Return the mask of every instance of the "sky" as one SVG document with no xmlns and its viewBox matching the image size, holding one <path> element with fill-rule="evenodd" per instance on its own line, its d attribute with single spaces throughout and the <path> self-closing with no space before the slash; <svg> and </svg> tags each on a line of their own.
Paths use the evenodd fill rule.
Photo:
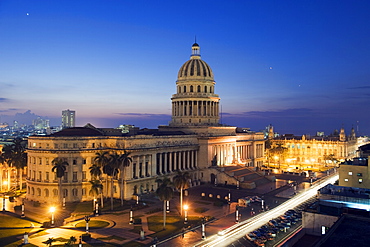
<svg viewBox="0 0 370 247">
<path fill-rule="evenodd" d="M 38 116 L 50 119 L 52 125 L 61 125 L 61 110 L 75 110 L 77 127 L 90 123 L 97 127 L 116 127 L 120 124 L 132 124 L 139 127 L 155 128 L 159 125 L 167 125 L 171 119 L 171 97 L 176 91 L 177 70 L 190 58 L 192 45 L 195 41 L 199 44 L 202 58 L 212 69 L 216 80 L 215 93 L 221 97 L 221 123 L 259 131 L 271 123 L 277 133 L 314 134 L 319 130 L 328 134 L 343 127 L 348 135 L 353 126 L 358 135 L 370 135 L 370 0 L 345 1 L 335 0 L 270 1 L 266 0 L 231 1 L 219 0 L 159 0 L 153 1 L 99 0 L 0 0 L 0 122 L 11 122 L 15 119 L 28 124 Z"/>
</svg>

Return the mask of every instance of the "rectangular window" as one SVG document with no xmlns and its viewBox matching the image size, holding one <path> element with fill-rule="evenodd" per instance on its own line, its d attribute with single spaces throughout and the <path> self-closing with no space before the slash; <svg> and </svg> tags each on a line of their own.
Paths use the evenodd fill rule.
<svg viewBox="0 0 370 247">
<path fill-rule="evenodd" d="M 43 164 L 42 163 L 42 159 L 40 157 L 39 159 L 39 165 Z"/>
<path fill-rule="evenodd" d="M 68 182 L 68 172 L 65 172 L 63 177 L 63 181 L 66 182 Z"/>
<path fill-rule="evenodd" d="M 357 173 L 357 176 L 362 177 L 362 173 Z"/>
<path fill-rule="evenodd" d="M 82 177 L 83 181 L 86 181 L 86 171 L 83 171 L 82 173 Z"/>
<path fill-rule="evenodd" d="M 77 172 L 73 172 L 73 182 L 77 182 L 78 181 L 77 176 Z"/>
<path fill-rule="evenodd" d="M 77 148 L 77 143 L 73 143 L 73 148 Z"/>
<path fill-rule="evenodd" d="M 348 182 L 348 178 L 345 178 L 344 181 L 347 182 Z"/>
<path fill-rule="evenodd" d="M 86 196 L 86 189 L 84 187 L 82 190 L 82 196 Z"/>
<path fill-rule="evenodd" d="M 75 159 L 73 159 L 73 165 L 76 165 L 77 164 L 77 160 Z"/>
<path fill-rule="evenodd" d="M 46 165 L 49 165 L 49 158 L 46 158 L 45 161 L 46 161 Z"/>
<path fill-rule="evenodd" d="M 352 175 L 352 171 L 350 171 L 349 170 L 348 175 Z"/>
<path fill-rule="evenodd" d="M 363 181 L 363 179 L 361 178 L 357 180 L 359 181 L 357 182 L 362 183 Z"/>
<path fill-rule="evenodd" d="M 65 142 L 63 146 L 65 147 L 63 148 L 68 148 L 68 144 L 66 143 Z"/>
<path fill-rule="evenodd" d="M 86 159 L 83 159 L 83 164 L 86 164 Z"/>
<path fill-rule="evenodd" d="M 41 181 L 42 177 L 42 173 L 43 172 L 39 171 L 39 176 L 38 181 L 42 182 Z"/>
<path fill-rule="evenodd" d="M 58 148 L 58 144 L 54 144 L 54 148 L 57 149 Z"/>
<path fill-rule="evenodd" d="M 48 181 L 49 181 L 49 172 L 46 172 L 46 176 L 45 180 Z"/>
</svg>

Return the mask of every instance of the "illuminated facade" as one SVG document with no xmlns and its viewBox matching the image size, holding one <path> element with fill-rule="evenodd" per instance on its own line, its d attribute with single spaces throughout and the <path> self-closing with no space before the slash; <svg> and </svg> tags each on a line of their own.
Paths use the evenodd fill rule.
<svg viewBox="0 0 370 247">
<path fill-rule="evenodd" d="M 338 135 L 332 136 L 310 136 L 302 135 L 304 136 L 285 135 L 271 139 L 271 143 L 274 145 L 280 144 L 287 149 L 282 157 L 275 156 L 270 158 L 270 162 L 275 164 L 279 162 L 296 170 L 302 170 L 323 169 L 327 166 L 331 167 L 335 166 L 335 163 L 342 161 L 348 157 L 348 140 L 353 137 L 346 137 L 343 127 Z"/>
<path fill-rule="evenodd" d="M 161 126 L 156 130 L 139 130 L 133 127 L 131 132 L 123 134 L 121 129 L 98 129 L 90 125 L 83 127 L 66 129 L 48 136 L 33 136 L 28 139 L 28 163 L 27 198 L 34 201 L 56 202 L 58 198 L 58 184 L 56 175 L 52 170 L 52 160 L 60 158 L 68 162 L 67 170 L 63 178 L 62 192 L 67 201 L 83 201 L 92 199 L 89 168 L 93 163 L 97 153 L 103 151 L 122 153 L 129 152 L 132 159 L 130 166 L 126 168 L 125 178 L 120 171 L 114 183 L 113 193 L 115 198 L 120 198 L 121 194 L 126 199 L 131 199 L 133 195 L 147 193 L 155 191 L 157 187 L 156 179 L 160 176 L 167 176 L 171 178 L 179 171 L 188 171 L 191 176 L 191 185 L 195 186 L 203 182 L 210 182 L 215 172 L 212 168 L 234 165 L 251 166 L 249 167 L 262 166 L 264 159 L 264 138 L 263 133 L 257 133 L 219 124 L 219 96 L 214 93 L 215 85 L 212 69 L 200 57 L 200 49 L 198 44 L 193 44 L 191 57 L 179 70 L 177 83 L 177 93 L 172 96 L 172 120 L 168 126 Z M 104 194 L 110 195 L 109 188 L 104 187 Z M 236 178 L 227 176 L 232 182 L 237 183 Z"/>
</svg>

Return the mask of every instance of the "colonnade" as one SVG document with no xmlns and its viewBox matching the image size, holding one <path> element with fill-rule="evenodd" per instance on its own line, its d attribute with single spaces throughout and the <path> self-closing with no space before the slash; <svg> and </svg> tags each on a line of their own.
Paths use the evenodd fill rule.
<svg viewBox="0 0 370 247">
<path fill-rule="evenodd" d="M 219 102 L 209 101 L 174 101 L 176 102 L 172 102 L 172 116 L 219 116 Z"/>
<path fill-rule="evenodd" d="M 184 170 L 193 169 L 197 167 L 197 151 L 195 150 L 188 150 L 186 151 L 179 151 L 159 153 L 156 154 L 156 174 L 158 175 L 170 173 L 180 170 Z"/>
</svg>

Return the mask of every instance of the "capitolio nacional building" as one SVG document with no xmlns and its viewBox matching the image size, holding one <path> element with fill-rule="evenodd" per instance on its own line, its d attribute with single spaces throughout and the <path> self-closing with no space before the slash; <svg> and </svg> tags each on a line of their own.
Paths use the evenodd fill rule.
<svg viewBox="0 0 370 247">
<path fill-rule="evenodd" d="M 187 171 L 191 176 L 191 186 L 196 186 L 202 183 L 234 184 L 246 188 L 253 188 L 259 179 L 258 177 L 246 181 L 243 173 L 253 173 L 253 167 L 262 167 L 264 156 L 264 137 L 262 132 L 252 132 L 248 130 L 220 124 L 220 96 L 215 93 L 216 89 L 213 72 L 208 64 L 201 59 L 199 44 L 195 43 L 192 47 L 192 53 L 190 59 L 181 66 L 176 83 L 176 93 L 172 95 L 172 119 L 168 126 L 160 126 L 156 129 L 142 129 L 134 128 L 126 134 L 120 129 L 97 128 L 89 124 L 84 127 L 68 128 L 47 136 L 31 136 L 28 140 L 28 160 L 27 199 L 42 202 L 57 202 L 61 193 L 67 202 L 93 200 L 90 181 L 94 179 L 90 172 L 90 167 L 94 165 L 98 153 L 106 152 L 119 154 L 128 153 L 132 160 L 122 173 L 121 169 L 114 178 L 113 194 L 115 198 L 131 199 L 135 195 L 139 195 L 155 191 L 157 187 L 156 179 L 166 176 L 171 179 L 180 171 Z M 64 175 L 61 179 L 61 192 L 59 190 L 58 178 L 52 163 L 56 158 L 68 162 Z M 106 177 L 103 173 L 100 177 L 103 185 L 104 194 L 110 196 L 110 186 L 105 186 Z"/>
</svg>

